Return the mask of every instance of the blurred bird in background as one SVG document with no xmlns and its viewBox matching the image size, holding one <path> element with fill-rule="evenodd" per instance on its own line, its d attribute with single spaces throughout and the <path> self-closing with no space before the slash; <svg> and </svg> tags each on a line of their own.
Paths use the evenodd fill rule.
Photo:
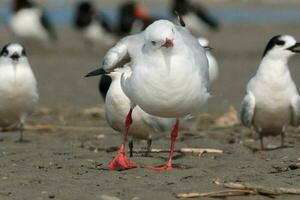
<svg viewBox="0 0 300 200">
<path fill-rule="evenodd" d="M 215 31 L 218 30 L 218 29 L 220 25 L 218 21 L 199 3 L 194 3 L 189 0 L 173 0 L 173 3 L 171 7 L 171 12 L 174 16 L 174 20 L 175 22 L 177 17 L 175 13 L 176 11 L 182 18 L 188 28 L 195 36 L 199 36 L 201 37 L 205 35 L 211 30 Z"/>
<path fill-rule="evenodd" d="M 89 46 L 90 45 L 103 45 L 110 46 L 114 44 L 116 40 L 116 39 L 112 33 L 112 29 L 109 24 L 105 19 L 104 17 L 100 15 L 92 3 L 88 1 L 82 1 L 77 4 L 75 14 L 74 27 L 78 30 L 79 30 L 83 38 Z"/>
<path fill-rule="evenodd" d="M 32 1 L 28 0 L 13 0 L 12 5 L 12 16 L 9 22 L 10 27 L 15 36 L 19 38 L 24 40 L 29 39 L 35 39 L 39 40 L 43 42 L 48 42 L 51 40 L 56 40 L 57 36 L 55 31 L 44 9 L 36 4 Z"/>
<path fill-rule="evenodd" d="M 132 34 L 140 32 L 153 22 L 155 21 L 155 18 L 144 8 L 134 1 L 127 1 L 129 2 L 122 3 L 119 8 L 119 23 L 118 34 L 121 35 Z"/>
</svg>

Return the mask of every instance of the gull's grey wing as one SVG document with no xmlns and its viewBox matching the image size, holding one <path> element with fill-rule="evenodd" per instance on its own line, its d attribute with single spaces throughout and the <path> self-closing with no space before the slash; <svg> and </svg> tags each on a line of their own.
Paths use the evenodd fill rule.
<svg viewBox="0 0 300 200">
<path fill-rule="evenodd" d="M 251 127 L 252 125 L 254 113 L 255 107 L 255 98 L 251 91 L 247 91 L 246 95 L 243 100 L 241 105 L 240 112 L 240 118 L 243 125 L 247 127 Z"/>
<path fill-rule="evenodd" d="M 291 104 L 292 112 L 292 116 L 291 125 L 294 126 L 299 126 L 300 122 L 300 99 L 299 95 L 296 95 L 292 100 Z"/>
<path fill-rule="evenodd" d="M 185 44 L 189 47 L 191 56 L 190 59 L 193 59 L 193 62 L 199 64 L 201 70 L 201 74 L 204 84 L 207 89 L 208 93 L 210 90 L 209 73 L 208 60 L 207 58 L 205 49 L 201 46 L 197 38 L 193 36 L 187 28 L 180 26 L 176 26 L 177 31 L 180 33 Z"/>
<path fill-rule="evenodd" d="M 134 35 L 128 36 L 122 39 L 114 46 L 107 52 L 103 59 L 102 66 L 104 70 L 107 70 L 115 68 L 118 63 L 122 61 L 127 57 L 129 56 L 130 60 L 137 53 L 136 51 L 140 50 L 140 49 L 143 44 L 143 38 L 142 33 Z"/>
</svg>

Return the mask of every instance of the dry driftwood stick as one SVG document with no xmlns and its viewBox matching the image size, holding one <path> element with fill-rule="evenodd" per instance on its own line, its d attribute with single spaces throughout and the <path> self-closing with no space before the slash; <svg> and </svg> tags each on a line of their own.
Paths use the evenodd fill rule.
<svg viewBox="0 0 300 200">
<path fill-rule="evenodd" d="M 181 198 L 185 198 L 206 197 L 221 197 L 236 196 L 255 195 L 259 195 L 272 196 L 288 194 L 295 195 L 300 195 L 300 189 L 290 188 L 281 188 L 283 187 L 276 188 L 264 187 L 246 183 L 234 182 L 223 182 L 218 179 L 216 179 L 212 182 L 214 183 L 225 188 L 229 188 L 227 189 L 229 190 L 212 192 L 198 193 L 194 192 L 186 193 L 176 193 L 176 197 Z"/>
<path fill-rule="evenodd" d="M 181 153 L 189 153 L 201 155 L 204 153 L 215 153 L 222 154 L 223 152 L 223 150 L 216 149 L 202 148 L 182 148 L 180 149 L 175 149 L 174 152 Z M 151 148 L 150 153 L 169 153 L 169 150 L 165 149 L 152 149 Z M 145 150 L 141 149 L 142 150 L 134 150 L 135 153 L 146 153 L 149 151 Z"/>
<path fill-rule="evenodd" d="M 248 190 L 252 191 L 257 194 L 268 195 L 278 195 L 289 194 L 300 195 L 300 189 L 290 188 L 281 188 L 283 187 L 275 188 L 267 187 L 250 184 L 246 183 L 232 182 L 222 182 L 218 179 L 212 181 L 217 185 L 223 186 L 225 188 L 235 189 L 244 190 Z"/>
<path fill-rule="evenodd" d="M 233 190 L 233 189 L 231 190 L 222 191 L 210 192 L 198 193 L 194 192 L 188 193 L 176 193 L 176 197 L 179 198 L 187 198 L 204 197 L 222 197 L 237 196 L 241 196 L 248 195 L 252 193 L 252 191 L 246 190 Z"/>
</svg>

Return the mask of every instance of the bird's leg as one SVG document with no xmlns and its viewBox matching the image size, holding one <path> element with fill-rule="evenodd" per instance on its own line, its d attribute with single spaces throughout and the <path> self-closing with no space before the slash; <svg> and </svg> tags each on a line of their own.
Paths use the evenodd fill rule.
<svg viewBox="0 0 300 200">
<path fill-rule="evenodd" d="M 285 132 L 283 130 L 281 133 L 281 148 L 285 147 L 284 146 Z"/>
<path fill-rule="evenodd" d="M 17 142 L 24 142 L 23 135 L 24 129 L 24 125 L 22 121 L 19 126 L 19 129 L 20 133 L 19 138 Z"/>
<path fill-rule="evenodd" d="M 133 140 L 131 137 L 128 143 L 129 148 L 130 152 L 129 156 L 132 157 L 133 157 Z"/>
<path fill-rule="evenodd" d="M 152 136 L 150 135 L 147 140 L 147 149 L 146 156 L 150 156 L 149 155 L 151 151 L 152 140 Z"/>
<path fill-rule="evenodd" d="M 143 155 L 143 156 L 148 157 L 149 157 L 151 150 L 152 141 L 152 137 L 150 134 L 148 138 L 147 137 L 147 142 L 146 151 Z"/>
<path fill-rule="evenodd" d="M 3 132 L 5 129 L 4 128 L 0 128 L 0 132 Z M 4 140 L 2 136 L 0 137 L 0 141 L 3 141 Z"/>
<path fill-rule="evenodd" d="M 259 133 L 260 142 L 261 146 L 261 150 L 262 150 L 266 149 L 264 147 L 263 137 L 262 133 Z"/>
<path fill-rule="evenodd" d="M 116 156 L 110 163 L 108 167 L 109 170 L 124 170 L 134 168 L 135 168 L 138 166 L 134 163 L 130 162 L 125 152 L 125 143 L 127 139 L 128 133 L 130 126 L 132 123 L 132 113 L 133 109 L 132 107 L 129 111 L 125 121 L 125 130 L 122 141 L 121 145 L 118 152 Z"/>
<path fill-rule="evenodd" d="M 159 167 L 147 167 L 147 168 L 159 171 L 165 170 L 169 170 L 174 169 L 172 166 L 172 161 L 174 150 L 175 142 L 178 134 L 179 126 L 179 121 L 180 120 L 176 119 L 176 124 L 174 126 L 170 136 L 171 136 L 171 142 L 170 149 L 169 158 L 165 166 Z"/>
</svg>

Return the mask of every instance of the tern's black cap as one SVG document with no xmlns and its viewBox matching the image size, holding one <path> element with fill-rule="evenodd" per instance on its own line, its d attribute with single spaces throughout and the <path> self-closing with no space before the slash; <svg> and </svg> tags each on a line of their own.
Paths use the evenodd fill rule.
<svg viewBox="0 0 300 200">
<path fill-rule="evenodd" d="M 268 52 L 269 51 L 275 46 L 277 45 L 279 46 L 283 46 L 285 43 L 285 41 L 279 39 L 283 36 L 281 35 L 277 35 L 273 37 L 272 37 L 268 43 L 265 49 L 262 57 L 264 57 Z"/>
</svg>

